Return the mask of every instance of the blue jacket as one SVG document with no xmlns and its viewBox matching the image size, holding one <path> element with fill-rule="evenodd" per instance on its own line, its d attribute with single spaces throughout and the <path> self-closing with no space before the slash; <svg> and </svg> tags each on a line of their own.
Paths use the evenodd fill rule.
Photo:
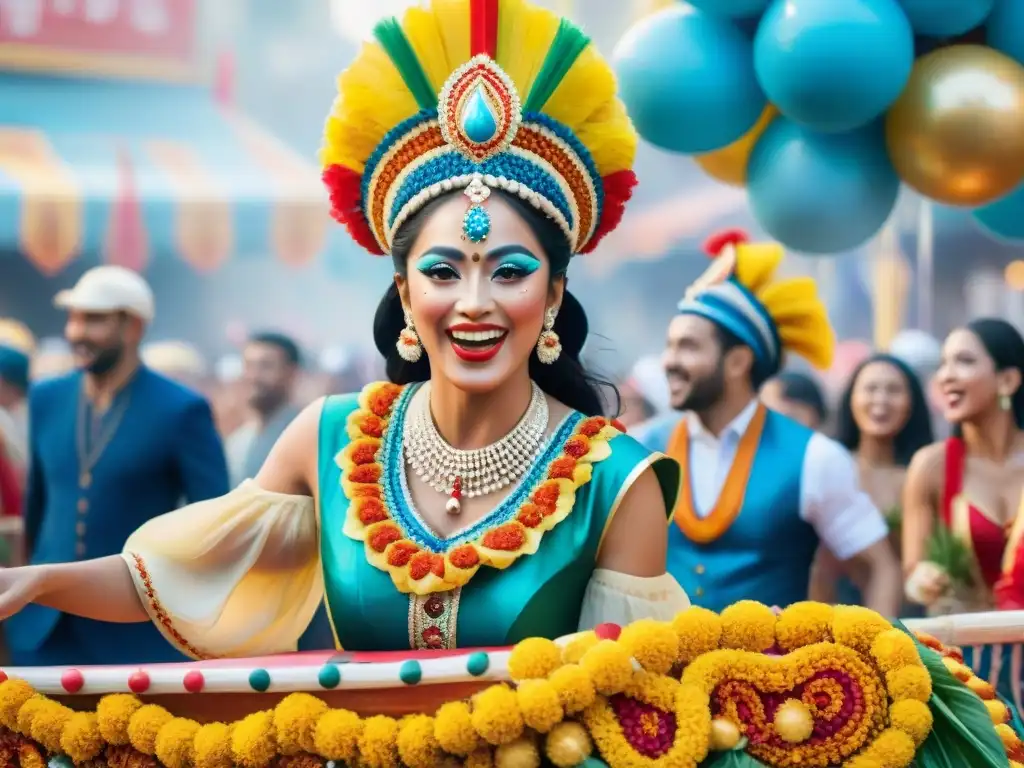
<svg viewBox="0 0 1024 768">
<path fill-rule="evenodd" d="M 116 431 L 92 469 L 87 487 L 83 487 L 79 465 L 76 430 L 83 377 L 79 372 L 33 385 L 28 398 L 31 459 L 25 509 L 25 532 L 32 564 L 60 563 L 119 554 L 129 535 L 146 521 L 177 508 L 184 498 L 190 503 L 222 495 L 230 489 L 224 451 L 207 402 L 202 396 L 144 367 L 131 382 L 127 408 Z M 5 633 L 12 650 L 32 652 L 46 642 L 58 625 L 75 635 L 73 644 L 81 647 L 88 663 L 133 663 L 182 660 L 153 626 L 104 624 L 61 615 L 55 610 L 32 605 L 5 623 Z"/>
</svg>

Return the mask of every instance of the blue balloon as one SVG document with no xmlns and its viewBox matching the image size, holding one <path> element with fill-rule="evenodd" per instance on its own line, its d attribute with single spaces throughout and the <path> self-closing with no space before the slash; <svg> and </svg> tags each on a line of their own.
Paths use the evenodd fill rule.
<svg viewBox="0 0 1024 768">
<path fill-rule="evenodd" d="M 1024 65 L 1024 3 L 1019 0 L 996 0 L 992 13 L 989 17 L 986 30 L 987 36 L 987 42 L 989 46 L 1009 56 Z"/>
<path fill-rule="evenodd" d="M 704 11 L 736 19 L 750 19 L 761 15 L 767 7 L 771 0 L 689 0 L 690 5 Z"/>
<path fill-rule="evenodd" d="M 843 132 L 865 125 L 883 114 L 901 93 L 908 80 L 914 61 L 914 38 L 909 22 L 895 0 L 774 0 L 761 21 L 754 43 L 756 73 L 768 98 L 788 118 L 815 130 L 825 132 Z"/>
<path fill-rule="evenodd" d="M 654 145 L 674 152 L 697 154 L 721 148 L 740 138 L 754 126 L 767 103 L 754 74 L 751 40 L 726 18 L 705 13 L 685 3 L 680 3 L 638 23 L 627 32 L 616 48 L 615 59 L 622 97 L 640 135 Z"/>
<path fill-rule="evenodd" d="M 887 154 L 883 125 L 878 122 L 844 134 L 821 134 L 802 127 L 780 116 L 768 128 L 755 145 L 748 164 L 748 194 L 754 217 L 765 231 L 783 245 L 801 252 L 816 254 L 833 254 L 856 248 L 876 234 L 886 222 L 896 203 L 900 182 Z"/>
<path fill-rule="evenodd" d="M 1024 184 L 1009 195 L 995 202 L 978 209 L 972 212 L 972 218 L 983 230 L 1000 240 L 1015 241 L 1024 241 Z"/>
<path fill-rule="evenodd" d="M 918 34 L 937 37 L 949 37 L 961 35 L 981 25 L 992 11 L 994 0 L 898 0 L 902 7 L 914 31 Z"/>
</svg>

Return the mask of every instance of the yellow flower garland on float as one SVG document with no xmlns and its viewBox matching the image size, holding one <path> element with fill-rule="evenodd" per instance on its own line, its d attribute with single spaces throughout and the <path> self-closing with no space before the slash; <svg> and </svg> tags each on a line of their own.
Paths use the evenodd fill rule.
<svg viewBox="0 0 1024 768">
<path fill-rule="evenodd" d="M 170 768 L 314 768 L 326 760 L 369 768 L 429 768 L 447 765 L 506 768 L 535 768 L 544 756 L 558 768 L 574 768 L 597 753 L 613 768 L 698 767 L 712 752 L 743 749 L 769 767 L 907 768 L 932 729 L 931 680 L 912 639 L 873 612 L 860 608 L 801 603 L 776 614 L 759 603 L 740 602 L 718 615 L 697 607 L 684 611 L 671 623 L 641 620 L 623 629 L 615 641 L 584 632 L 561 647 L 549 640 L 531 639 L 518 644 L 510 654 L 509 669 L 515 685 L 493 684 L 469 700 L 447 703 L 433 715 L 360 717 L 303 692 L 288 695 L 271 710 L 256 712 L 234 724 L 200 724 L 124 693 L 103 697 L 95 712 L 78 712 L 38 694 L 22 680 L 0 682 L 0 759 L 23 768 L 46 768 L 46 755 L 65 755 L 79 767 L 152 768 L 158 762 Z M 948 670 L 982 698 L 1014 768 L 1023 768 L 1024 746 L 1008 723 L 1011 716 L 989 685 L 975 678 L 955 652 L 922 635 L 921 642 L 941 652 Z"/>
</svg>

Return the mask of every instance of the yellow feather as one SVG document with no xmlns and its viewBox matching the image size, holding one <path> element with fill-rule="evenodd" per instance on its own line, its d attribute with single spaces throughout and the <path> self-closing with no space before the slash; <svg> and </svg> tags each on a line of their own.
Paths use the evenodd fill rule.
<svg viewBox="0 0 1024 768">
<path fill-rule="evenodd" d="M 421 65 L 435 91 L 440 92 L 449 76 L 455 69 L 468 59 L 468 1 L 447 4 L 461 6 L 462 14 L 460 26 L 467 29 L 467 40 L 466 49 L 460 59 L 450 59 L 444 33 L 436 12 L 441 3 L 437 2 L 433 3 L 431 8 L 415 6 L 408 9 L 402 21 L 402 26 L 406 36 L 414 50 Z"/>
<path fill-rule="evenodd" d="M 589 122 L 599 109 L 615 99 L 616 83 L 614 75 L 593 44 L 589 44 L 580 54 L 544 107 L 544 112 L 574 131 Z"/>
<path fill-rule="evenodd" d="M 780 245 L 773 243 L 750 243 L 739 245 L 736 249 L 736 278 L 753 293 L 757 296 L 762 288 L 770 283 L 785 253 Z"/>
<path fill-rule="evenodd" d="M 521 98 L 525 100 L 542 65 L 559 27 L 560 19 L 552 12 L 521 0 L 502 0 L 499 7 L 499 22 L 496 57 L 496 61 L 511 79 Z"/>
<path fill-rule="evenodd" d="M 580 126 L 577 130 L 577 137 L 589 150 L 601 176 L 606 176 L 616 172 L 631 169 L 634 165 L 638 142 L 638 136 L 628 116 L 624 105 L 616 98 L 606 103 L 593 114 L 590 122 Z"/>
<path fill-rule="evenodd" d="M 470 58 L 470 39 L 469 6 L 468 0 L 435 0 L 429 8 L 433 14 L 444 45 L 449 75 Z"/>
</svg>

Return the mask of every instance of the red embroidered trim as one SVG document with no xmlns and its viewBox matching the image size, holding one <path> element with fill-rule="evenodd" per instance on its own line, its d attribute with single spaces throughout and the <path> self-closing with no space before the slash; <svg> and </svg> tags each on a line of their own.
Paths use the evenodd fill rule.
<svg viewBox="0 0 1024 768">
<path fill-rule="evenodd" d="M 194 646 L 175 628 L 173 623 L 160 601 L 150 575 L 146 567 L 144 559 L 138 553 L 131 553 L 134 564 L 144 588 L 146 598 L 148 602 L 151 614 L 178 646 L 196 659 L 213 659 L 213 656 L 200 650 Z"/>
</svg>

